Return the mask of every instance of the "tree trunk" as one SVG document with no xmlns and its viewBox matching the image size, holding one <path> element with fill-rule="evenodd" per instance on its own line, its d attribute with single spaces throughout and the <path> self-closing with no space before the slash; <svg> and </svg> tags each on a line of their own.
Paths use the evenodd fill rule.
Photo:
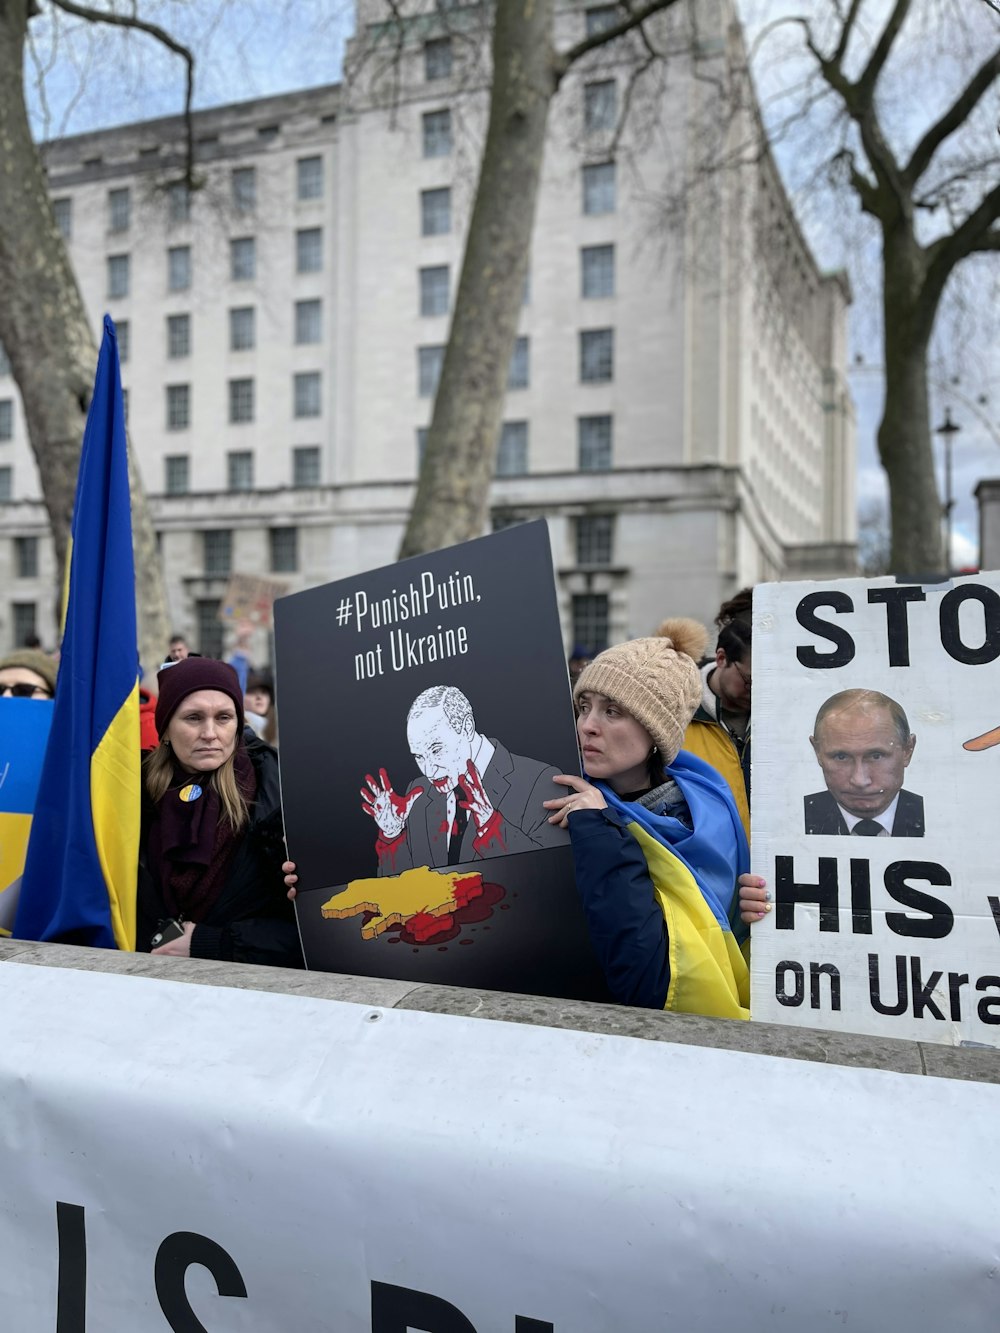
<svg viewBox="0 0 1000 1333">
<path fill-rule="evenodd" d="M 550 103 L 557 87 L 552 44 L 554 0 L 507 0 L 496 6 L 492 47 L 494 73 L 487 135 L 449 338 L 416 495 L 399 553 L 401 559 L 479 536 L 484 530 L 504 403 L 508 368 L 514 345 L 529 255 Z"/>
<path fill-rule="evenodd" d="M 94 379 L 97 351 L 63 238 L 54 221 L 39 154 L 30 133 L 23 92 L 23 55 L 29 0 L 0 0 L 0 257 L 0 336 L 22 398 L 27 429 L 37 465 L 60 570 L 65 563 L 83 432 Z M 169 633 L 163 584 L 152 525 L 142 488 L 130 451 L 130 478 L 141 661 L 148 667 L 161 660 Z"/>
<path fill-rule="evenodd" d="M 935 476 L 930 420 L 927 368 L 928 349 L 937 303 L 928 312 L 923 252 L 912 237 L 884 235 L 884 274 L 883 299 L 885 362 L 885 403 L 878 434 L 878 449 L 889 483 L 892 540 L 890 567 L 893 573 L 909 576 L 936 574 L 947 570 L 949 553 L 943 552 L 941 504 Z"/>
</svg>

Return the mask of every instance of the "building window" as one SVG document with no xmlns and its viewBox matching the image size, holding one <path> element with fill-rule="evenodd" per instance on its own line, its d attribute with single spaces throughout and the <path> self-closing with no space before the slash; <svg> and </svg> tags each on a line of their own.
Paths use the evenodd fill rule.
<svg viewBox="0 0 1000 1333">
<path fill-rule="evenodd" d="M 603 651 L 608 646 L 609 630 L 609 599 L 607 594 L 599 594 L 588 593 L 574 595 L 572 601 L 573 642 L 585 647 L 590 655 Z"/>
<path fill-rule="evenodd" d="M 167 385 L 166 390 L 166 428 L 171 431 L 186 429 L 190 427 L 190 387 L 187 383 L 179 385 Z"/>
<path fill-rule="evenodd" d="M 314 487 L 320 485 L 320 460 L 321 452 L 319 446 L 305 446 L 293 448 L 292 453 L 293 475 L 293 486 L 297 488 Z"/>
<path fill-rule="evenodd" d="M 608 566 L 612 563 L 614 515 L 608 514 L 582 516 L 576 520 L 576 564 L 582 566 Z"/>
<path fill-rule="evenodd" d="M 584 131 L 590 133 L 614 129 L 617 121 L 617 98 L 615 80 L 604 80 L 584 84 Z"/>
<path fill-rule="evenodd" d="M 418 394 L 422 397 L 435 397 L 443 363 L 445 349 L 443 345 L 418 347 Z"/>
<path fill-rule="evenodd" d="M 186 182 L 173 182 L 167 189 L 168 205 L 168 216 L 171 224 L 182 224 L 190 221 L 191 201 L 190 192 Z"/>
<path fill-rule="evenodd" d="M 8 502 L 12 500 L 13 486 L 13 474 L 11 465 L 0 466 L 0 502 Z"/>
<path fill-rule="evenodd" d="M 298 571 L 298 529 L 294 527 L 269 529 L 270 561 L 271 571 L 275 573 L 290 573 Z"/>
<path fill-rule="evenodd" d="M 255 317 L 255 307 L 240 307 L 229 309 L 229 334 L 231 351 L 252 350 L 255 346 L 256 340 Z"/>
<path fill-rule="evenodd" d="M 130 356 L 130 322 L 126 320 L 118 320 L 115 325 L 120 364 L 128 361 Z"/>
<path fill-rule="evenodd" d="M 281 130 L 281 124 L 272 124 L 270 125 L 262 126 L 257 129 L 257 136 L 260 141 L 269 142 L 277 138 Z"/>
<path fill-rule="evenodd" d="M 588 37 L 598 35 L 612 28 L 621 21 L 622 15 L 619 15 L 617 4 L 605 4 L 592 7 L 586 10 L 586 33 Z"/>
<path fill-rule="evenodd" d="M 165 456 L 164 461 L 165 493 L 172 496 L 187 494 L 189 490 L 189 456 L 185 454 Z"/>
<path fill-rule="evenodd" d="M 453 58 L 452 42 L 450 37 L 443 37 L 426 41 L 423 48 L 425 80 L 429 82 L 450 77 L 452 72 Z"/>
<path fill-rule="evenodd" d="M 297 180 L 297 197 L 299 201 L 308 201 L 322 198 L 323 192 L 323 159 L 319 156 L 312 156 L 298 159 L 296 164 Z"/>
<path fill-rule="evenodd" d="M 70 241 L 72 236 L 72 198 L 64 197 L 52 201 L 54 220 L 65 241 Z"/>
<path fill-rule="evenodd" d="M 608 471 L 612 467 L 613 443 L 612 419 L 610 415 L 578 417 L 578 467 L 581 472 Z"/>
<path fill-rule="evenodd" d="M 508 390 L 524 389 L 529 387 L 530 377 L 529 337 L 521 335 L 516 338 L 509 366 L 507 384 Z"/>
<path fill-rule="evenodd" d="M 322 270 L 322 231 L 318 228 L 300 230 L 296 232 L 296 269 L 299 274 L 318 272 Z"/>
<path fill-rule="evenodd" d="M 126 254 L 109 256 L 107 260 L 108 295 L 109 299 L 122 299 L 128 297 L 130 285 L 130 256 Z"/>
<path fill-rule="evenodd" d="M 168 248 L 168 290 L 173 291 L 180 291 L 187 290 L 191 284 L 191 250 L 189 245 Z"/>
<path fill-rule="evenodd" d="M 126 426 L 129 419 L 129 390 L 123 387 L 121 393 L 122 391 L 123 415 Z"/>
<path fill-rule="evenodd" d="M 418 472 L 422 468 L 426 450 L 429 432 L 429 428 L 425 427 L 419 427 L 416 431 L 417 455 Z"/>
<path fill-rule="evenodd" d="M 254 380 L 250 378 L 229 379 L 228 387 L 229 409 L 229 424 L 240 424 L 252 422 L 254 418 Z M 232 485 L 229 489 L 236 489 Z"/>
<path fill-rule="evenodd" d="M 34 578 L 38 576 L 38 538 L 34 536 L 14 538 L 16 577 L 21 578 Z"/>
<path fill-rule="evenodd" d="M 167 354 L 169 359 L 174 359 L 186 357 L 190 354 L 191 343 L 190 330 L 190 314 L 185 314 L 167 315 Z"/>
<path fill-rule="evenodd" d="M 610 244 L 590 246 L 581 248 L 581 296 L 586 299 L 609 298 L 615 295 L 615 277 L 614 246 Z"/>
<path fill-rule="evenodd" d="M 227 454 L 227 482 L 229 491 L 252 491 L 254 484 L 254 459 L 252 451 L 232 451 Z"/>
<path fill-rule="evenodd" d="M 0 344 L 0 375 L 9 375 L 11 372 L 11 364 L 8 356 L 2 344 Z"/>
<path fill-rule="evenodd" d="M 205 577 L 228 576 L 231 572 L 232 533 L 229 529 L 206 530 L 202 533 L 203 545 L 203 567 Z"/>
<path fill-rule="evenodd" d="M 36 615 L 36 603 L 14 602 L 12 606 L 12 614 L 14 642 L 18 645 L 24 645 L 30 640 L 37 636 Z"/>
<path fill-rule="evenodd" d="M 254 280 L 256 273 L 256 253 L 254 236 L 230 240 L 230 275 L 232 281 L 241 281 Z"/>
<path fill-rule="evenodd" d="M 235 168 L 231 173 L 232 201 L 233 207 L 237 214 L 244 214 L 252 213 L 256 206 L 256 169 L 252 167 Z"/>
<path fill-rule="evenodd" d="M 584 166 L 582 172 L 583 194 L 583 214 L 594 215 L 614 212 L 616 208 L 616 164 L 612 161 Z"/>
<path fill-rule="evenodd" d="M 448 265 L 421 268 L 419 272 L 420 290 L 420 316 L 439 316 L 448 314 L 450 299 L 450 270 Z"/>
<path fill-rule="evenodd" d="M 500 477 L 518 476 L 526 474 L 528 467 L 528 423 L 524 421 L 509 421 L 502 424 L 496 464 L 496 475 Z"/>
<path fill-rule="evenodd" d="M 319 371 L 294 374 L 294 414 L 296 418 L 318 417 L 321 413 L 321 381 Z"/>
<path fill-rule="evenodd" d="M 108 208 L 109 230 L 114 233 L 120 233 L 128 230 L 130 223 L 130 190 L 126 187 L 108 191 Z"/>
<path fill-rule="evenodd" d="M 224 650 L 224 641 L 223 628 L 219 618 L 219 599 L 199 599 L 196 604 L 196 611 L 198 635 L 198 649 L 202 656 L 221 660 Z"/>
<path fill-rule="evenodd" d="M 317 299 L 300 301 L 295 302 L 295 343 L 299 345 L 320 343 L 321 339 L 321 301 Z"/>
<path fill-rule="evenodd" d="M 447 157 L 452 152 L 452 137 L 451 114 L 449 108 L 425 113 L 422 117 L 422 132 L 423 154 L 425 158 Z"/>
<path fill-rule="evenodd" d="M 614 357 L 614 332 L 612 328 L 580 331 L 580 380 L 585 383 L 606 382 L 613 379 Z"/>
<path fill-rule="evenodd" d="M 8 399 L 0 400 L 0 442 L 10 441 L 13 437 L 13 399 Z"/>
<path fill-rule="evenodd" d="M 423 236 L 443 235 L 451 232 L 451 191 L 449 187 L 444 187 L 421 191 L 421 232 Z"/>
</svg>

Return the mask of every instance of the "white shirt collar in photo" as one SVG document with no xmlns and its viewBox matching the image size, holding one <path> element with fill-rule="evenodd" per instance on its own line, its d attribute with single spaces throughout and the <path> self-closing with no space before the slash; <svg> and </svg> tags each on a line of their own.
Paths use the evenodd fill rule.
<svg viewBox="0 0 1000 1333">
<path fill-rule="evenodd" d="M 841 815 L 847 825 L 849 834 L 853 834 L 854 826 L 863 819 L 873 819 L 882 826 L 882 832 L 874 836 L 885 837 L 891 836 L 892 829 L 899 798 L 898 791 L 892 802 L 882 813 L 876 816 L 858 816 L 850 813 L 838 804 Z"/>
</svg>

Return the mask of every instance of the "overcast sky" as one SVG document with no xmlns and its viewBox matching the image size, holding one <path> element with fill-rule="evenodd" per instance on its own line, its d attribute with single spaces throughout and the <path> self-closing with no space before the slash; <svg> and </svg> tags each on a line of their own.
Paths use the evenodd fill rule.
<svg viewBox="0 0 1000 1333">
<path fill-rule="evenodd" d="M 198 58 L 195 98 L 198 108 L 338 81 L 354 8 L 349 0 L 148 0 L 140 9 L 192 47 Z M 183 64 L 151 39 L 60 17 L 55 25 L 44 15 L 31 24 L 33 36 L 27 69 L 33 125 L 39 139 L 179 112 L 183 104 Z M 957 564 L 975 563 L 978 523 L 972 492 L 979 478 L 1000 475 L 1000 362 L 994 324 L 973 319 L 966 319 L 962 335 L 941 339 L 932 403 L 933 421 L 941 422 L 946 404 L 963 430 L 955 439 L 955 559 Z M 876 292 L 857 286 L 852 319 L 852 364 L 850 379 L 858 413 L 859 501 L 885 496 L 884 476 L 877 462 L 875 439 L 882 399 Z M 856 207 L 832 209 L 826 200 L 799 190 L 801 156 L 792 145 L 777 154 L 807 234 L 823 266 L 842 266 L 858 245 Z M 791 9 L 791 0 L 739 0 L 751 43 L 767 24 Z M 768 105 L 791 66 L 765 57 L 758 65 L 758 81 Z M 901 96 L 894 110 L 901 132 L 914 108 L 923 116 L 934 85 L 924 84 L 919 98 Z M 830 5 L 830 0 L 796 0 L 797 10 L 811 3 Z M 876 19 L 889 0 L 871 0 Z M 954 56 L 960 74 L 967 52 Z M 919 38 L 930 55 L 925 33 Z"/>
</svg>

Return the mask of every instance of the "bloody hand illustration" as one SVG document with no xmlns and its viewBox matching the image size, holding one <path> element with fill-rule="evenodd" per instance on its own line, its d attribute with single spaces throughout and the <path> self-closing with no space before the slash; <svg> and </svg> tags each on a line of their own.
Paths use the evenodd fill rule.
<svg viewBox="0 0 1000 1333">
<path fill-rule="evenodd" d="M 382 838 L 387 842 L 391 842 L 403 833 L 413 805 L 424 790 L 421 786 L 414 787 L 404 796 L 397 794 L 392 787 L 385 769 L 380 767 L 378 783 L 370 774 L 366 774 L 367 789 L 360 789 L 363 810 L 375 820 Z"/>
<path fill-rule="evenodd" d="M 471 814 L 475 824 L 477 837 L 481 837 L 496 812 L 493 805 L 483 786 L 481 777 L 473 761 L 469 758 L 464 772 L 459 775 L 458 782 L 467 799 L 461 805 Z"/>
</svg>

